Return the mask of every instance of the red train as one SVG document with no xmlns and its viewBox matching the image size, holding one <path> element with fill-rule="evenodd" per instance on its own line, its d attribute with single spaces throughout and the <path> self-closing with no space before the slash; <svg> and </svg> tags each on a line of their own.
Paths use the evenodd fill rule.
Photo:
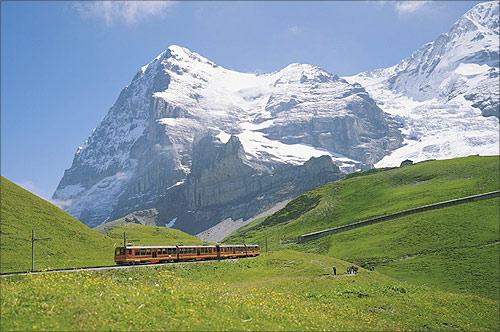
<svg viewBox="0 0 500 332">
<path fill-rule="evenodd" d="M 250 257 L 254 257 L 260 255 L 260 249 L 258 245 L 218 245 L 198 246 L 194 245 L 192 246 L 137 246 L 117 247 L 115 250 L 115 262 L 119 265 L 126 265 L 146 263 L 155 263 L 170 262 L 207 260 L 231 258 Z"/>
</svg>

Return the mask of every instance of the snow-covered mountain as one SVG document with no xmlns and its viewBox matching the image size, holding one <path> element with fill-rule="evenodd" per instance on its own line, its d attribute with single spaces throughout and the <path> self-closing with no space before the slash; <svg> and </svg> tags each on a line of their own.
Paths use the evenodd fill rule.
<svg viewBox="0 0 500 332">
<path fill-rule="evenodd" d="M 223 220 L 248 219 L 277 204 L 314 187 L 339 178 L 340 173 L 373 166 L 395 166 L 407 158 L 417 161 L 434 158 L 446 158 L 474 154 L 498 154 L 499 70 L 499 7 L 497 1 L 477 5 L 456 22 L 451 29 L 392 67 L 341 78 L 315 66 L 304 64 L 292 64 L 276 72 L 265 74 L 242 73 L 226 69 L 188 49 L 173 45 L 139 70 L 128 86 L 124 88 L 104 119 L 83 145 L 77 149 L 71 168 L 66 171 L 53 197 L 64 203 L 68 212 L 92 226 L 139 211 L 150 211 L 156 223 L 195 233 L 205 230 Z"/>
<path fill-rule="evenodd" d="M 395 66 L 363 73 L 347 78 L 348 82 L 361 84 L 384 111 L 399 117 L 403 123 L 404 145 L 379 161 L 375 166 L 395 166 L 407 158 L 416 161 L 435 158 L 448 158 L 473 154 L 499 154 L 499 3 L 495 1 L 478 4 L 460 18 L 447 33 L 442 34 L 432 42 L 428 43 Z"/>
<path fill-rule="evenodd" d="M 400 146 L 402 141 L 397 122 L 379 108 L 363 88 L 317 67 L 304 64 L 292 64 L 279 71 L 268 74 L 242 73 L 226 69 L 187 49 L 175 45 L 169 47 L 151 62 L 141 68 L 82 147 L 77 150 L 71 168 L 66 171 L 54 195 L 55 199 L 65 201 L 69 213 L 92 226 L 134 211 L 154 208 L 158 210 L 158 222 L 193 232 L 201 231 L 224 219 L 248 218 L 275 204 L 316 186 L 338 178 L 340 169 L 346 171 L 368 167 L 379 160 L 391 150 Z"/>
</svg>

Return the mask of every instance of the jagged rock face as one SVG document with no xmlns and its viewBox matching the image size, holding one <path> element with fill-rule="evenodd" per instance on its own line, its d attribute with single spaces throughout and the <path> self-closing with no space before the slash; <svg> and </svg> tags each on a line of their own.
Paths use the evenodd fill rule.
<svg viewBox="0 0 500 332">
<path fill-rule="evenodd" d="M 259 175 L 259 168 L 253 165 L 248 162 L 241 144 L 236 136 L 232 136 L 226 144 L 219 144 L 220 141 L 214 137 L 209 135 L 200 140 L 193 150 L 193 162 L 192 171 L 188 177 L 188 181 L 186 187 L 186 195 L 188 199 L 188 209 L 194 210 L 213 205 L 220 206 L 229 203 L 238 198 L 251 196 L 251 194 L 258 194 L 261 190 L 256 182 L 252 181 L 252 177 Z"/>
<path fill-rule="evenodd" d="M 490 115 L 498 117 L 498 2 L 478 4 L 434 42 L 427 44 L 396 66 L 361 74 L 344 79 L 311 65 L 292 64 L 276 72 L 259 75 L 228 70 L 182 47 L 171 46 L 139 71 L 117 100 L 105 118 L 75 155 L 71 168 L 66 171 L 54 195 L 72 215 L 92 226 L 139 210 L 154 209 L 158 212 L 156 222 L 197 233 L 224 219 L 249 218 L 273 204 L 339 177 L 339 170 L 350 171 L 376 164 L 382 166 L 399 165 L 404 158 L 416 161 L 432 158 L 444 158 L 478 153 L 485 154 L 498 153 L 498 120 Z"/>
<path fill-rule="evenodd" d="M 499 72 L 499 27 L 498 23 L 499 11 L 498 2 L 490 2 L 477 5 L 457 21 L 448 32 L 441 35 L 433 42 L 427 44 L 396 66 L 394 73 L 388 80 L 388 86 L 393 90 L 404 93 L 418 100 L 424 100 L 439 97 L 450 100 L 460 95 L 467 95 L 468 99 L 475 102 L 474 106 L 480 109 L 485 116 L 493 115 L 498 118 L 499 92 L 498 76 Z"/>
<path fill-rule="evenodd" d="M 331 157 L 325 156 L 310 159 L 302 165 L 282 165 L 272 169 L 248 159 L 244 152 L 242 144 L 236 136 L 232 136 L 227 143 L 223 143 L 213 136 L 207 135 L 194 144 L 192 172 L 188 175 L 186 181 L 178 185 L 175 191 L 169 192 L 162 198 L 160 212 L 159 224 L 167 224 L 169 220 L 175 220 L 175 226 L 194 234 L 202 231 L 229 217 L 234 220 L 251 218 L 255 215 L 255 211 L 264 211 L 278 202 L 297 195 L 318 186 L 338 179 L 341 174 L 340 169 L 332 161 Z"/>
<path fill-rule="evenodd" d="M 67 170 L 54 195 L 55 199 L 66 202 L 67 211 L 91 226 L 126 215 L 137 210 L 158 209 L 158 223 L 199 232 L 227 217 L 249 218 L 277 202 L 339 177 L 339 166 L 345 171 L 369 166 L 400 145 L 402 140 L 396 121 L 381 110 L 360 85 L 353 84 L 312 65 L 292 64 L 277 72 L 262 75 L 241 73 L 225 69 L 189 50 L 176 46 L 171 46 L 138 72 L 129 86 L 124 89 L 104 120 L 94 131 L 84 145 L 78 149 L 71 168 Z"/>
<path fill-rule="evenodd" d="M 402 160 L 409 159 L 416 161 L 449 158 L 478 154 L 487 155 L 498 154 L 499 148 L 499 52 L 499 3 L 495 1 L 478 4 L 460 18 L 449 31 L 439 36 L 436 40 L 425 45 L 395 66 L 363 73 L 350 77 L 345 77 L 348 82 L 361 84 L 380 107 L 386 112 L 398 117 L 402 125 L 401 129 L 404 137 L 404 145 L 394 150 L 376 163 L 377 167 L 399 165 Z"/>
</svg>

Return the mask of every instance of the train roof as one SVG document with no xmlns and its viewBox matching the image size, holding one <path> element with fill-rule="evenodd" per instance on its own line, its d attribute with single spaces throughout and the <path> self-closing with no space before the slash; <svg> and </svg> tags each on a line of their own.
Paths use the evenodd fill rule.
<svg viewBox="0 0 500 332">
<path fill-rule="evenodd" d="M 150 246 L 152 245 L 144 246 L 139 246 L 129 245 L 128 244 L 127 249 L 145 249 L 166 248 L 174 248 L 178 247 L 183 248 L 204 248 L 211 247 L 215 248 L 217 246 L 215 245 L 194 245 L 164 246 Z M 243 244 L 234 244 L 232 245 L 220 245 L 220 247 L 229 247 L 242 246 L 246 246 Z M 258 245 L 254 244 L 246 244 L 247 247 L 258 247 Z M 118 248 L 123 248 L 123 246 L 118 246 Z"/>
</svg>

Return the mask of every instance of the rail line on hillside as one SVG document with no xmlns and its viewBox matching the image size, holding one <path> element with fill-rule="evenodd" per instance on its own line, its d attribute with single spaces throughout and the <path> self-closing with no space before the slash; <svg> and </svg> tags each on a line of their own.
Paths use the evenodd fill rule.
<svg viewBox="0 0 500 332">
<path fill-rule="evenodd" d="M 21 271 L 15 272 L 10 272 L 0 273 L 0 277 L 4 277 L 20 275 L 32 275 L 52 273 L 67 273 L 76 272 L 99 271 L 125 269 L 147 267 L 157 267 L 171 265 L 196 264 L 200 264 L 212 262 L 237 261 L 241 258 L 231 258 L 233 259 L 211 260 L 189 261 L 174 262 L 162 263 L 140 264 L 136 265 L 112 265 L 89 267 L 68 268 L 62 269 L 53 269 L 30 272 Z M 245 257 L 245 259 L 250 259 L 256 257 Z"/>
<path fill-rule="evenodd" d="M 452 206 L 500 197 L 500 190 L 459 198 L 426 205 L 381 216 L 371 218 L 345 225 L 309 233 L 298 236 L 295 243 L 301 243 L 317 239 L 326 236 L 366 226 L 407 216 L 432 210 L 440 209 Z"/>
</svg>

